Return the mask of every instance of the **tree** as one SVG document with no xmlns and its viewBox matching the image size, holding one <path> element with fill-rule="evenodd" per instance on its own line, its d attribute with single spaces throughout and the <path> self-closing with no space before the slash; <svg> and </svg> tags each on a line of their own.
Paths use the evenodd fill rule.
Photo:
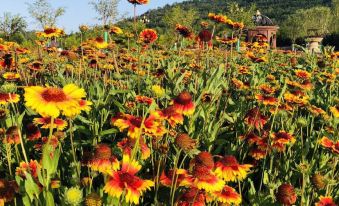
<svg viewBox="0 0 339 206">
<path fill-rule="evenodd" d="M 231 20 L 239 22 L 243 22 L 244 24 L 247 28 L 251 28 L 254 27 L 254 24 L 252 20 L 252 16 L 255 14 L 256 10 L 256 6 L 253 4 L 249 7 L 240 7 L 238 3 L 234 2 L 230 2 L 232 3 L 228 3 L 227 8 L 227 15 Z"/>
<path fill-rule="evenodd" d="M 332 0 L 332 7 L 331 5 L 332 9 L 332 22 L 330 30 L 335 33 L 339 33 L 339 0 Z"/>
<path fill-rule="evenodd" d="M 7 12 L 5 12 L 0 20 L 0 30 L 6 38 L 8 41 L 12 35 L 13 36 L 18 33 L 22 32 L 26 29 L 27 25 L 26 20 L 25 22 L 24 18 L 19 15 L 12 15 L 11 13 Z"/>
<path fill-rule="evenodd" d="M 118 15 L 118 11 L 117 7 L 118 7 L 119 0 L 95 0 L 90 2 L 94 9 L 98 14 L 99 15 L 98 20 L 102 21 L 103 25 L 107 25 L 113 23 L 116 19 Z"/>
<path fill-rule="evenodd" d="M 65 13 L 65 8 L 61 7 L 54 9 L 50 3 L 46 0 L 36 0 L 32 3 L 27 3 L 28 7 L 28 11 L 31 16 L 39 23 L 42 28 L 49 27 L 53 27 L 56 25 L 57 19 Z"/>
<path fill-rule="evenodd" d="M 301 37 L 306 36 L 306 31 L 303 24 L 302 23 L 304 18 L 304 14 L 300 11 L 297 11 L 296 13 L 289 16 L 288 17 L 282 24 L 281 27 L 281 34 L 286 37 L 291 39 L 292 43 L 294 44 L 297 38 Z"/>
</svg>

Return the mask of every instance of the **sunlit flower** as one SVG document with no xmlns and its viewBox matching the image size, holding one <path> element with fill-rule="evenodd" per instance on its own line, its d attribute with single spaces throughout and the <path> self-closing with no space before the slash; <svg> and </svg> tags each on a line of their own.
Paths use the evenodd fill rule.
<svg viewBox="0 0 339 206">
<path fill-rule="evenodd" d="M 64 31 L 61 29 L 53 27 L 45 27 L 44 31 L 42 32 L 37 32 L 37 36 L 39 37 L 50 38 L 55 37 L 59 37 L 63 35 L 64 35 Z"/>
<path fill-rule="evenodd" d="M 198 165 L 194 166 L 192 174 L 193 178 L 193 184 L 191 184 L 199 189 L 203 189 L 208 192 L 211 192 L 220 191 L 223 189 L 225 182 L 221 179 L 216 176 L 208 167 L 204 166 L 203 166 Z"/>
<path fill-rule="evenodd" d="M 307 95 L 299 94 L 295 94 L 288 92 L 287 91 L 284 95 L 284 99 L 288 102 L 291 103 L 293 103 L 301 105 L 306 105 L 308 103 L 309 97 Z"/>
<path fill-rule="evenodd" d="M 112 34 L 119 34 L 117 35 L 122 34 L 123 34 L 123 32 L 121 28 L 116 26 L 112 26 L 114 27 L 111 27 L 110 32 Z"/>
<path fill-rule="evenodd" d="M 113 172 L 118 170 L 120 166 L 119 162 L 116 157 L 112 155 L 112 151 L 110 147 L 108 145 L 104 144 L 100 144 L 96 146 L 94 155 L 90 161 L 88 165 L 88 167 L 92 169 L 94 171 L 98 171 L 104 174 L 112 174 Z"/>
<path fill-rule="evenodd" d="M 178 124 L 183 124 L 184 119 L 183 115 L 176 110 L 174 106 L 170 106 L 162 110 L 155 111 L 154 114 L 154 115 L 158 117 L 166 120 L 171 126 L 171 127 L 175 127 Z"/>
<path fill-rule="evenodd" d="M 150 44 L 154 42 L 158 39 L 158 36 L 156 31 L 152 29 L 144 29 L 140 34 L 139 36 L 139 40 L 145 44 Z"/>
<path fill-rule="evenodd" d="M 100 196 L 96 193 L 93 192 L 87 196 L 85 200 L 85 205 L 88 206 L 102 206 L 102 201 Z"/>
<path fill-rule="evenodd" d="M 243 82 L 240 80 L 236 78 L 232 78 L 232 82 L 234 86 L 235 85 L 236 88 L 239 89 L 248 89 L 249 87 L 249 85 L 248 84 Z"/>
<path fill-rule="evenodd" d="M 167 174 L 163 171 L 160 177 L 160 181 L 164 186 L 171 187 L 172 187 L 175 183 L 176 187 L 181 186 L 190 186 L 192 183 L 192 178 L 185 169 L 176 169 L 174 173 L 174 170 L 172 169 L 170 170 L 169 170 Z M 171 181 L 176 180 L 173 182 Z M 174 175 L 176 176 L 173 176 Z"/>
<path fill-rule="evenodd" d="M 143 118 L 139 117 L 136 117 L 132 115 L 120 113 L 116 117 L 112 118 L 112 124 L 117 127 L 118 127 L 120 131 L 124 131 L 126 128 L 128 131 L 127 135 L 131 138 L 137 138 L 141 136 L 142 132 L 144 132 L 150 135 L 159 137 L 164 136 L 162 135 L 166 133 L 166 130 L 162 124 L 162 121 L 156 118 L 156 115 L 152 115 L 152 114 L 143 121 Z"/>
<path fill-rule="evenodd" d="M 330 110 L 335 118 L 339 118 L 339 105 L 331 107 L 330 106 Z"/>
<path fill-rule="evenodd" d="M 202 151 L 192 159 L 190 163 L 190 167 L 201 166 L 205 167 L 209 169 L 213 169 L 215 164 L 214 163 L 213 157 L 210 153 L 206 151 Z"/>
<path fill-rule="evenodd" d="M 39 118 L 35 118 L 33 119 L 33 123 L 36 125 L 41 125 L 41 129 L 42 128 L 48 129 L 52 127 L 51 121 L 51 117 L 43 117 Z M 67 121 L 66 121 L 62 119 L 56 118 L 54 119 L 53 128 L 57 128 L 59 130 L 64 130 L 67 126 L 68 125 Z"/>
<path fill-rule="evenodd" d="M 23 178 L 26 178 L 26 173 L 30 173 L 31 174 L 33 178 L 38 178 L 38 173 L 39 173 L 41 169 L 41 165 L 35 160 L 30 160 L 30 162 L 29 163 L 23 162 L 20 163 L 19 167 L 16 168 L 16 175 L 17 175 Z"/>
<path fill-rule="evenodd" d="M 189 135 L 184 133 L 182 133 L 178 135 L 177 136 L 175 139 L 175 144 L 182 150 L 187 152 L 192 150 L 195 149 L 197 144 L 195 140 L 189 137 Z"/>
<path fill-rule="evenodd" d="M 264 159 L 266 157 L 267 153 L 267 151 L 263 149 L 262 149 L 259 147 L 253 147 L 255 148 L 251 148 L 249 154 L 250 156 L 256 160 Z"/>
<path fill-rule="evenodd" d="M 149 189 L 154 186 L 154 182 L 150 180 L 144 180 L 135 175 L 140 171 L 141 167 L 135 160 L 131 160 L 128 156 L 123 156 L 122 165 L 121 170 L 112 173 L 109 178 L 105 185 L 104 190 L 107 193 L 111 196 L 118 198 L 124 194 L 124 198 L 127 203 L 139 204 L 139 200 L 143 193 Z"/>
<path fill-rule="evenodd" d="M 86 92 L 82 89 L 73 84 L 68 84 L 62 88 L 52 87 L 46 87 L 36 86 L 26 87 L 24 96 L 25 98 L 26 106 L 31 108 L 43 116 L 49 116 L 54 118 L 58 117 L 61 113 L 68 114 L 79 113 L 81 110 L 79 103 L 86 95 Z"/>
<path fill-rule="evenodd" d="M 151 88 L 153 93 L 158 97 L 163 97 L 165 94 L 165 89 L 163 88 L 159 85 L 153 85 Z"/>
<path fill-rule="evenodd" d="M 214 172 L 217 176 L 222 178 L 227 182 L 232 181 L 241 180 L 245 179 L 252 165 L 248 164 L 239 164 L 237 160 L 234 156 L 229 155 L 224 157 L 218 161 L 216 162 L 215 167 L 216 168 Z"/>
<path fill-rule="evenodd" d="M 223 44 L 233 44 L 237 42 L 239 40 L 235 37 L 218 37 L 217 35 L 216 39 L 217 41 Z"/>
<path fill-rule="evenodd" d="M 82 191 L 77 187 L 67 188 L 64 194 L 65 202 L 68 204 L 73 206 L 77 206 L 81 204 L 83 196 Z"/>
<path fill-rule="evenodd" d="M 319 200 L 316 204 L 315 202 L 315 206 L 337 206 L 333 199 L 331 198 L 333 197 L 326 196 L 328 197 L 320 196 Z"/>
<path fill-rule="evenodd" d="M 7 81 L 16 81 L 20 79 L 21 77 L 21 75 L 17 73 L 10 72 L 6 72 L 1 76 Z"/>
<path fill-rule="evenodd" d="M 235 189 L 229 186 L 225 185 L 222 191 L 212 192 L 211 195 L 220 202 L 224 203 L 228 205 L 238 205 L 240 204 L 242 200 L 241 201 L 241 196 L 237 193 Z"/>
<path fill-rule="evenodd" d="M 19 102 L 20 98 L 20 96 L 16 94 L 12 93 L 1 93 L 0 91 L 0 105 L 5 105 L 9 103 L 15 103 Z"/>
<path fill-rule="evenodd" d="M 273 148 L 275 148 L 279 151 L 281 152 L 285 150 L 285 145 L 292 144 L 296 141 L 295 137 L 291 134 L 284 131 L 282 131 L 275 133 L 271 134 L 272 140 L 272 144 Z"/>
<path fill-rule="evenodd" d="M 216 23 L 220 23 L 229 24 L 234 23 L 229 19 L 227 18 L 229 17 L 219 14 L 209 13 L 208 15 L 209 19 L 210 19 L 216 22 Z"/>
<path fill-rule="evenodd" d="M 96 48 L 99 49 L 104 49 L 108 47 L 108 43 L 101 37 L 97 37 L 94 41 L 95 42 L 93 42 Z"/>
<path fill-rule="evenodd" d="M 258 101 L 265 105 L 276 105 L 278 103 L 278 99 L 276 97 L 265 95 L 260 94 L 256 94 L 255 97 Z"/>
<path fill-rule="evenodd" d="M 5 133 L 3 140 L 2 139 L 3 144 L 20 144 L 20 137 L 19 130 L 17 126 L 12 126 L 8 128 Z M 4 133 L 4 130 L 0 132 L 0 133 Z"/>
<path fill-rule="evenodd" d="M 311 75 L 311 73 L 307 72 L 308 71 L 297 69 L 299 70 L 295 70 L 295 72 L 296 76 L 302 79 L 310 79 Z"/>
<path fill-rule="evenodd" d="M 323 136 L 321 140 L 319 140 L 320 145 L 321 145 L 326 148 L 330 150 L 335 153 L 339 154 L 339 139 L 336 143 L 332 140 L 327 137 Z"/>
<path fill-rule="evenodd" d="M 192 97 L 190 93 L 186 91 L 182 91 L 172 102 L 173 106 L 178 113 L 186 115 L 191 115 L 194 113 L 195 109 L 195 105 L 193 101 L 192 102 Z"/>
<path fill-rule="evenodd" d="M 152 104 L 153 100 L 154 99 L 145 96 L 137 95 L 136 94 L 135 100 L 140 103 L 144 103 L 150 105 Z"/>
</svg>

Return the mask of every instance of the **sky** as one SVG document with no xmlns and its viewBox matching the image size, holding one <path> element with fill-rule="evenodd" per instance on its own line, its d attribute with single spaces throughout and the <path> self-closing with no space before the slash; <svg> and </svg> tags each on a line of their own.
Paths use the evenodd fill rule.
<svg viewBox="0 0 339 206">
<path fill-rule="evenodd" d="M 77 31 L 78 27 L 83 24 L 90 25 L 94 25 L 99 23 L 96 19 L 97 15 L 90 4 L 88 3 L 92 0 L 47 0 L 52 4 L 54 8 L 59 7 L 65 7 L 66 11 L 64 15 L 60 17 L 57 23 L 58 26 L 64 29 L 68 32 Z M 13 14 L 19 14 L 25 18 L 29 26 L 28 29 L 38 29 L 39 27 L 37 23 L 32 19 L 27 11 L 27 3 L 34 1 L 32 0 L 0 0 L 0 17 L 5 12 L 9 12 Z M 184 0 L 150 0 L 150 4 L 137 6 L 137 13 L 142 14 L 148 10 L 153 9 L 177 2 L 181 2 Z M 133 13 L 133 6 L 125 0 L 120 0 L 118 8 L 120 15 L 124 14 L 128 14 L 130 17 Z"/>
</svg>

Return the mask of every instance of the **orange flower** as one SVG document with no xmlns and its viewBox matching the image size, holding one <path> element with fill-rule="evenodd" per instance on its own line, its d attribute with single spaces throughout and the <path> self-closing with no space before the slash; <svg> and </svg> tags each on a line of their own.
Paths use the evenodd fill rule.
<svg viewBox="0 0 339 206">
<path fill-rule="evenodd" d="M 33 123 L 36 125 L 42 125 L 41 128 L 49 129 L 52 126 L 51 121 L 51 117 L 42 117 L 40 118 L 35 118 L 33 119 Z M 53 128 L 57 128 L 57 130 L 64 130 L 67 126 L 68 125 L 67 121 L 57 118 L 54 119 Z"/>
<path fill-rule="evenodd" d="M 16 94 L 12 93 L 0 93 L 0 105 L 4 105 L 10 103 L 15 103 L 19 102 L 20 98 L 20 96 Z"/>
<path fill-rule="evenodd" d="M 137 142 L 136 139 L 126 138 L 124 138 L 124 139 L 119 142 L 118 142 L 117 146 L 121 149 L 124 155 L 132 156 L 131 155 L 132 151 L 135 146 L 136 142 Z M 149 158 L 151 154 L 151 152 L 149 148 L 145 142 L 145 140 L 141 137 L 138 142 L 139 143 L 139 147 L 141 152 L 141 159 L 143 159 L 144 160 Z"/>
<path fill-rule="evenodd" d="M 319 141 L 322 146 L 330 150 L 334 153 L 335 153 L 339 154 L 339 139 L 335 144 L 334 141 L 324 136 L 320 141 Z"/>
<path fill-rule="evenodd" d="M 186 91 L 183 91 L 174 99 L 172 101 L 173 106 L 177 113 L 178 112 L 180 114 L 187 115 L 191 115 L 194 113 L 195 109 L 195 105 L 193 101 L 192 102 L 192 97 L 190 93 Z"/>
<path fill-rule="evenodd" d="M 205 206 L 206 195 L 205 194 L 203 191 L 196 188 L 190 188 L 190 189 L 185 191 L 180 197 L 176 205 L 179 206 Z"/>
<path fill-rule="evenodd" d="M 150 180 L 144 180 L 135 175 L 141 169 L 141 165 L 139 165 L 135 160 L 130 160 L 129 156 L 123 156 L 122 165 L 121 170 L 112 172 L 109 179 L 106 183 L 104 189 L 105 192 L 114 197 L 120 198 L 120 196 L 124 194 L 124 198 L 127 203 L 139 204 L 139 199 L 142 194 L 147 190 L 154 186 L 154 182 Z"/>
<path fill-rule="evenodd" d="M 177 188 L 177 186 L 190 186 L 192 183 L 192 176 L 188 174 L 188 172 L 184 169 L 177 169 L 176 168 L 175 173 L 173 169 L 170 169 L 166 176 L 165 171 L 163 171 L 160 177 L 160 181 L 164 186 L 171 187 L 175 184 Z M 171 181 L 175 179 L 175 183 Z M 173 177 L 174 173 L 176 175 Z"/>
<path fill-rule="evenodd" d="M 108 145 L 104 144 L 100 144 L 96 146 L 94 157 L 91 159 L 88 165 L 88 167 L 92 169 L 94 171 L 98 171 L 104 174 L 111 174 L 115 171 L 119 169 L 119 162 L 116 157 L 112 155 L 112 153 L 111 149 Z"/>
<path fill-rule="evenodd" d="M 326 196 L 328 197 L 320 196 L 319 201 L 320 202 L 315 203 L 315 206 L 337 206 L 335 202 L 333 201 L 332 197 Z"/>
<path fill-rule="evenodd" d="M 174 127 L 178 124 L 183 124 L 184 118 L 182 114 L 178 112 L 177 111 L 174 106 L 170 106 L 160 111 L 156 111 L 154 114 L 160 118 L 164 119 L 172 126 L 170 127 Z"/>
<path fill-rule="evenodd" d="M 246 115 L 244 120 L 246 124 L 252 127 L 254 127 L 258 130 L 262 129 L 263 127 L 266 123 L 268 119 L 268 118 L 261 114 L 260 109 L 257 107 L 254 108 L 248 111 Z"/>
<path fill-rule="evenodd" d="M 220 160 L 216 162 L 215 171 L 214 171 L 217 176 L 224 179 L 226 182 L 240 180 L 240 181 L 246 178 L 247 174 L 252 166 L 253 165 L 247 164 L 242 164 L 244 165 L 239 164 L 237 160 L 234 156 L 229 155 L 224 157 Z"/>
<path fill-rule="evenodd" d="M 23 162 L 21 162 L 19 167 L 16 168 L 16 175 L 23 177 L 21 178 L 26 178 L 26 172 L 31 174 L 33 178 L 38 178 L 38 173 L 40 172 L 41 166 L 36 160 L 30 160 L 30 162 L 29 163 Z"/>
<path fill-rule="evenodd" d="M 296 76 L 302 79 L 310 79 L 311 75 L 311 73 L 307 72 L 308 71 L 297 69 L 299 70 L 295 70 L 295 72 Z"/>
<path fill-rule="evenodd" d="M 273 144 L 272 146 L 278 150 L 278 151 L 283 152 L 285 149 L 285 145 L 292 143 L 292 144 L 296 141 L 294 137 L 290 134 L 284 131 L 282 131 L 275 133 L 271 134 L 272 139 L 273 138 L 272 142 Z"/>
<path fill-rule="evenodd" d="M 132 115 L 127 114 L 119 113 L 116 117 L 112 118 L 112 124 L 120 129 L 120 131 L 125 131 L 123 130 L 128 129 L 128 133 L 127 133 L 130 138 L 137 138 L 141 136 L 143 132 L 152 136 L 160 137 L 164 135 L 166 132 L 166 130 L 162 124 L 162 121 L 156 118 L 156 115 L 151 114 L 149 117 L 144 120 L 140 117 L 136 117 Z"/>
<path fill-rule="evenodd" d="M 264 159 L 266 157 L 267 153 L 267 151 L 262 149 L 258 147 L 254 147 L 253 149 L 252 147 L 249 153 L 250 156 L 256 160 Z"/>
<path fill-rule="evenodd" d="M 242 82 L 242 81 L 235 78 L 232 78 L 232 82 L 235 86 L 237 89 L 247 89 L 249 88 L 249 84 Z"/>
<path fill-rule="evenodd" d="M 316 116 L 321 115 L 326 115 L 326 112 L 322 109 L 313 105 L 310 105 L 308 108 L 309 111 Z"/>
<path fill-rule="evenodd" d="M 136 4 L 140 5 L 144 4 L 148 4 L 149 2 L 149 0 L 128 0 L 128 2 L 136 5 Z"/>
<path fill-rule="evenodd" d="M 153 101 L 153 99 L 145 96 L 136 95 L 135 100 L 140 103 L 147 103 L 145 104 L 151 105 Z"/>
<path fill-rule="evenodd" d="M 5 134 L 3 141 L 3 144 L 20 144 L 20 140 L 19 131 L 18 127 L 14 126 L 10 127 L 9 127 L 6 132 L 6 136 Z M 3 132 L 2 130 L 1 132 Z"/>
<path fill-rule="evenodd" d="M 265 105 L 271 105 L 273 106 L 277 104 L 278 103 L 278 99 L 274 97 L 260 94 L 256 94 L 255 97 L 257 100 Z"/>
<path fill-rule="evenodd" d="M 271 87 L 271 86 L 267 84 L 263 84 L 259 86 L 259 89 L 266 94 L 273 94 L 275 93 L 276 89 Z"/>
<path fill-rule="evenodd" d="M 219 201 L 220 202 L 224 203 L 228 205 L 238 205 L 240 204 L 242 200 L 240 195 L 237 193 L 235 189 L 226 185 L 225 185 L 222 191 L 215 192 L 211 193 L 212 197 L 213 197 Z"/>
<path fill-rule="evenodd" d="M 284 98 L 287 102 L 292 103 L 298 104 L 302 106 L 307 104 L 308 102 L 309 97 L 308 96 L 303 94 L 304 93 L 293 93 L 295 94 L 288 92 L 287 91 L 284 95 Z"/>
<path fill-rule="evenodd" d="M 185 38 L 193 38 L 194 35 L 192 31 L 191 32 L 189 28 L 179 24 L 176 24 L 176 26 L 175 30 L 181 35 Z"/>
<path fill-rule="evenodd" d="M 292 185 L 285 183 L 281 185 L 280 185 L 278 189 L 278 191 L 276 195 L 277 199 L 280 203 L 285 205 L 288 206 L 292 205 L 296 202 L 297 198 L 297 196 Z"/>
<path fill-rule="evenodd" d="M 157 32 L 155 30 L 151 29 L 145 29 L 140 33 L 139 38 L 139 40 L 145 44 L 150 44 L 156 41 L 158 37 Z"/>
<path fill-rule="evenodd" d="M 233 22 L 226 16 L 219 14 L 218 15 L 213 13 L 209 13 L 208 16 L 209 18 L 217 23 L 220 23 L 229 24 Z"/>
<path fill-rule="evenodd" d="M 216 39 L 217 41 L 223 44 L 233 44 L 237 42 L 239 40 L 235 37 L 226 37 L 222 38 L 217 36 Z"/>
<path fill-rule="evenodd" d="M 31 141 L 37 140 L 41 138 L 41 133 L 38 127 L 34 124 L 31 123 L 26 126 L 27 134 L 27 139 Z"/>
<path fill-rule="evenodd" d="M 199 189 L 203 189 L 208 192 L 211 192 L 220 191 L 223 189 L 224 185 L 225 184 L 223 180 L 218 178 L 208 167 L 204 166 L 203 166 L 198 165 L 194 166 L 192 175 L 193 177 L 193 186 L 198 188 Z"/>
</svg>

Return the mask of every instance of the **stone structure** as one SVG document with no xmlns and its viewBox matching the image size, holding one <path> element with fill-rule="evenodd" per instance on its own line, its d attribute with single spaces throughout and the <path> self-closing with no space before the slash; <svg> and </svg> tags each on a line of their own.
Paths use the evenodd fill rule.
<svg viewBox="0 0 339 206">
<path fill-rule="evenodd" d="M 256 41 L 257 36 L 262 36 L 266 37 L 267 41 L 267 42 L 270 46 L 270 48 L 275 49 L 276 47 L 276 34 L 279 28 L 278 26 L 273 23 L 271 19 L 270 19 L 266 16 L 262 15 L 258 10 L 256 14 L 252 18 L 256 26 L 254 29 L 248 29 L 247 41 L 252 42 Z"/>
</svg>

